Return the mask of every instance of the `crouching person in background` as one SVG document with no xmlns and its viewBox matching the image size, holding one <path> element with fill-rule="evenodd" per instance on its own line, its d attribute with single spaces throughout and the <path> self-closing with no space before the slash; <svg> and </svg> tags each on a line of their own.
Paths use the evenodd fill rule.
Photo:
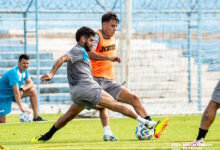
<svg viewBox="0 0 220 150">
<path fill-rule="evenodd" d="M 33 112 L 34 118 L 33 116 L 33 121 L 46 121 L 39 116 L 38 111 L 38 107 L 37 102 L 38 104 L 37 96 L 37 92 L 31 79 L 28 72 L 28 69 L 30 61 L 29 56 L 25 54 L 21 54 L 19 58 L 18 63 L 16 66 L 4 73 L 0 79 L 0 123 L 5 123 L 6 121 L 6 115 L 10 113 L 11 111 L 11 107 L 12 101 L 14 101 L 18 103 L 19 109 L 23 112 L 31 113 L 29 111 L 29 110 L 24 109 L 22 105 L 21 100 L 23 97 L 30 97 L 30 101 L 32 106 Z M 22 84 L 24 80 L 27 84 L 23 85 Z"/>
</svg>

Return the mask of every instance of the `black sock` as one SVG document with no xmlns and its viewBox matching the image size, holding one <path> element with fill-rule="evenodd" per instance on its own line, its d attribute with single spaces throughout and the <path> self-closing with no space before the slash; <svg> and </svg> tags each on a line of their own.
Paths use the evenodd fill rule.
<svg viewBox="0 0 220 150">
<path fill-rule="evenodd" d="M 144 119 L 151 121 L 151 117 L 150 116 L 146 116 Z"/>
<path fill-rule="evenodd" d="M 42 136 L 43 137 L 38 140 L 49 140 L 58 129 L 59 131 L 59 129 L 55 127 L 55 123 L 50 130 Z"/>
<path fill-rule="evenodd" d="M 205 138 L 206 134 L 207 134 L 208 130 L 206 130 L 199 128 L 199 133 L 196 140 L 200 140 L 201 138 Z"/>
</svg>

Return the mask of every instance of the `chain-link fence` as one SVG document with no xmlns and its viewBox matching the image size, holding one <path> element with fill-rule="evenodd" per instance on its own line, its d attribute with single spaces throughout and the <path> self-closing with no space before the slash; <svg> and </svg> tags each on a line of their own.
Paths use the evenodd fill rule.
<svg viewBox="0 0 220 150">
<path fill-rule="evenodd" d="M 219 30 L 218 26 L 219 22 L 219 9 L 220 5 L 219 1 L 203 1 L 199 0 L 189 1 L 164 0 L 160 1 L 139 1 L 139 3 L 133 0 L 132 17 L 132 33 L 130 55 L 129 88 L 145 100 L 143 101 L 149 108 L 150 112 L 155 112 L 156 114 L 171 113 L 194 113 L 198 110 L 202 110 L 207 104 L 216 84 L 219 79 L 219 74 L 218 63 L 219 59 L 218 55 L 219 49 Z"/>
<path fill-rule="evenodd" d="M 75 44 L 74 35 L 77 28 L 86 25 L 96 30 L 101 27 L 101 16 L 107 11 L 117 12 L 120 22 L 116 36 L 117 38 L 117 54 L 121 56 L 122 60 L 122 64 L 116 64 L 116 80 L 121 83 L 125 83 L 128 88 L 139 96 L 150 112 L 154 114 L 175 113 L 194 113 L 201 109 L 206 105 L 219 78 L 219 41 L 220 29 L 218 28 L 220 15 L 219 14 L 220 2 L 216 0 L 207 1 L 203 0 L 140 0 L 136 1 L 128 0 L 80 0 L 76 1 L 72 0 L 65 0 L 61 1 L 57 0 L 24 0 L 20 1 L 16 0 L 0 0 L 0 50 L 3 61 L 0 74 L 12 66 L 16 64 L 15 56 L 25 51 L 32 56 L 30 72 L 35 83 L 39 83 L 39 96 L 41 103 L 66 103 L 70 102 L 69 89 L 67 82 L 65 65 L 59 70 L 53 80 L 46 84 L 38 81 L 37 70 L 39 75 L 49 72 L 57 57 L 70 49 Z M 15 57 L 8 63 L 4 59 L 8 54 Z M 13 56 L 9 52 L 13 52 Z"/>
</svg>

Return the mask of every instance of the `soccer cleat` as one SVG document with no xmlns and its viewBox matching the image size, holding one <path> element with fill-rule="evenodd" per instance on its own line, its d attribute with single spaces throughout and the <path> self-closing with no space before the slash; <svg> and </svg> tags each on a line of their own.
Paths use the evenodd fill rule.
<svg viewBox="0 0 220 150">
<path fill-rule="evenodd" d="M 202 138 L 199 140 L 195 140 L 192 142 L 183 146 L 187 147 L 202 147 L 206 146 L 204 142 L 204 139 Z"/>
<path fill-rule="evenodd" d="M 38 116 L 38 117 L 33 119 L 33 121 L 46 121 L 48 120 L 44 120 L 42 117 Z"/>
<path fill-rule="evenodd" d="M 151 129 L 156 128 L 154 127 L 158 124 L 154 121 L 152 121 L 146 120 L 145 124 L 144 124 L 147 128 Z"/>
<path fill-rule="evenodd" d="M 50 139 L 50 138 L 47 137 L 46 134 L 45 134 L 38 136 L 32 139 L 31 142 L 33 143 L 44 142 Z"/>
<path fill-rule="evenodd" d="M 4 147 L 0 145 L 0 150 L 5 150 L 5 148 Z"/>
<path fill-rule="evenodd" d="M 157 126 L 156 124 L 154 136 L 157 138 L 159 138 L 162 134 L 166 127 L 167 127 L 169 119 L 167 118 L 165 118 L 162 122 L 158 121 Z"/>
<path fill-rule="evenodd" d="M 109 134 L 104 134 L 103 138 L 105 142 L 106 141 L 117 141 L 117 137 L 112 134 L 111 135 Z"/>
</svg>

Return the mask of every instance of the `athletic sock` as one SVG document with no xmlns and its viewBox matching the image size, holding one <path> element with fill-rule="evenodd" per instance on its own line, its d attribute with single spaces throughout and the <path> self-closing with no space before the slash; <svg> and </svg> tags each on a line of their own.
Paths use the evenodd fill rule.
<svg viewBox="0 0 220 150">
<path fill-rule="evenodd" d="M 205 138 L 206 134 L 207 134 L 208 130 L 206 130 L 199 128 L 199 133 L 196 140 L 200 140 L 201 138 Z"/>
<path fill-rule="evenodd" d="M 144 119 L 151 121 L 151 117 L 150 116 L 146 116 Z"/>
<path fill-rule="evenodd" d="M 114 135 L 113 134 L 109 126 L 105 126 L 104 129 L 104 134 L 110 135 Z"/>
<path fill-rule="evenodd" d="M 55 127 L 55 123 L 50 130 L 42 136 L 39 140 L 49 140 L 58 129 L 58 128 Z"/>
<path fill-rule="evenodd" d="M 145 124 L 149 122 L 150 121 L 143 118 L 140 116 L 139 116 L 135 119 L 138 121 L 143 124 Z"/>
</svg>

